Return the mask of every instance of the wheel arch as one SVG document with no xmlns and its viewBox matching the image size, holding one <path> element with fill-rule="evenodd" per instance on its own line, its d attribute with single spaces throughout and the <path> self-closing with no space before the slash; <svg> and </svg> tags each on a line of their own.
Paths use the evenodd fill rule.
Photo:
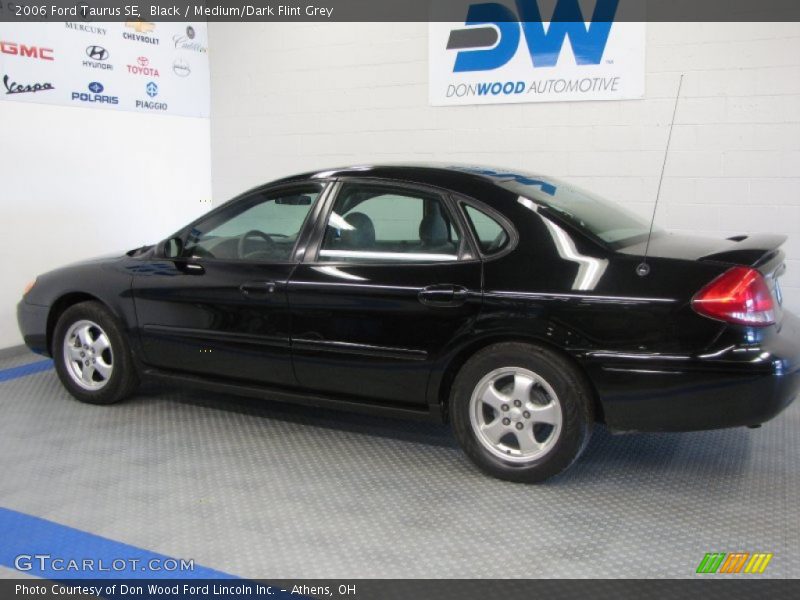
<svg viewBox="0 0 800 600">
<path fill-rule="evenodd" d="M 584 366 L 573 356 L 551 341 L 545 340 L 533 335 L 501 333 L 497 332 L 474 340 L 460 348 L 449 356 L 441 375 L 436 385 L 434 401 L 436 410 L 440 413 L 444 421 L 448 420 L 449 411 L 450 395 L 454 381 L 461 369 L 468 360 L 477 353 L 490 346 L 505 343 L 521 343 L 546 349 L 557 354 L 571 364 L 584 380 L 591 392 L 595 418 L 596 422 L 604 422 L 604 413 L 597 389 Z"/>
<path fill-rule="evenodd" d="M 98 297 L 86 292 L 69 292 L 64 294 L 54 301 L 48 313 L 46 328 L 46 347 L 53 354 L 53 338 L 56 325 L 59 319 L 64 312 L 71 307 L 82 302 L 93 301 L 100 303 L 111 312 L 115 314 L 113 310 L 104 302 Z"/>
</svg>

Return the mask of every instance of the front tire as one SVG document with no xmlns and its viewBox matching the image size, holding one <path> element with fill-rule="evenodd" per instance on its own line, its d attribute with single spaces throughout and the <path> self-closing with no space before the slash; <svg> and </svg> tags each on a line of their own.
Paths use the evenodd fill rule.
<svg viewBox="0 0 800 600">
<path fill-rule="evenodd" d="M 454 382 L 450 400 L 450 418 L 455 435 L 467 456 L 483 471 L 497 478 L 518 482 L 540 482 L 561 472 L 575 461 L 588 443 L 594 419 L 591 390 L 580 372 L 566 359 L 552 351 L 533 345 L 518 343 L 501 343 L 481 350 L 465 363 Z"/>
<path fill-rule="evenodd" d="M 52 347 L 52 353 L 59 378 L 66 389 L 78 400 L 92 404 L 106 405 L 119 402 L 132 393 L 138 385 L 138 379 L 129 345 L 117 321 L 107 308 L 97 302 L 83 302 L 68 308 L 59 318 L 55 328 Z"/>
</svg>

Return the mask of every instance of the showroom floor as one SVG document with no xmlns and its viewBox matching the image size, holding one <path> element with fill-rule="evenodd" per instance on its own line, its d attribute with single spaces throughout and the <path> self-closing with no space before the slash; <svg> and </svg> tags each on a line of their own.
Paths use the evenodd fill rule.
<svg viewBox="0 0 800 600">
<path fill-rule="evenodd" d="M 411 577 L 691 577 L 706 552 L 771 552 L 775 555 L 764 576 L 784 577 L 800 573 L 800 468 L 800 401 L 764 428 L 685 434 L 646 434 L 613 437 L 599 427 L 583 457 L 568 473 L 545 485 L 529 486 L 496 481 L 476 472 L 461 455 L 447 427 L 243 400 L 203 393 L 145 387 L 130 401 L 111 407 L 86 406 L 71 399 L 42 358 L 23 353 L 0 361 L 0 507 L 171 556 L 194 559 L 197 563 L 235 576 L 284 578 Z M 32 363 L 42 367 L 21 370 L 15 368 Z"/>
</svg>

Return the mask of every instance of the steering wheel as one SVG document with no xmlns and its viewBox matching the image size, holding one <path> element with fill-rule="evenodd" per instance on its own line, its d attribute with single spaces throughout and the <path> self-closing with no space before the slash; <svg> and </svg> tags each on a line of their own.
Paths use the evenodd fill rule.
<svg viewBox="0 0 800 600">
<path fill-rule="evenodd" d="M 237 251 L 238 257 L 242 259 L 247 258 L 252 254 L 256 254 L 264 252 L 264 250 L 259 250 L 249 253 L 246 252 L 246 245 L 249 238 L 259 237 L 266 241 L 268 246 L 268 251 L 271 251 L 275 245 L 275 243 L 271 236 L 259 230 L 250 230 L 239 236 L 237 247 Z"/>
</svg>

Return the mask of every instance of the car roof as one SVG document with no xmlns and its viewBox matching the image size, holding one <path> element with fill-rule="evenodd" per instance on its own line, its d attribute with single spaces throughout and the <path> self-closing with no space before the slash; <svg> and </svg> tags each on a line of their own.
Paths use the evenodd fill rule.
<svg viewBox="0 0 800 600">
<path fill-rule="evenodd" d="M 369 178 L 386 179 L 441 187 L 468 195 L 483 188 L 500 188 L 509 191 L 505 183 L 535 180 L 539 182 L 552 182 L 551 178 L 511 169 L 493 166 L 449 163 L 393 163 L 391 164 L 367 164 L 310 171 L 280 179 L 269 184 L 274 184 L 343 177 L 354 178 Z M 486 201 L 486 196 L 479 199 Z"/>
</svg>

